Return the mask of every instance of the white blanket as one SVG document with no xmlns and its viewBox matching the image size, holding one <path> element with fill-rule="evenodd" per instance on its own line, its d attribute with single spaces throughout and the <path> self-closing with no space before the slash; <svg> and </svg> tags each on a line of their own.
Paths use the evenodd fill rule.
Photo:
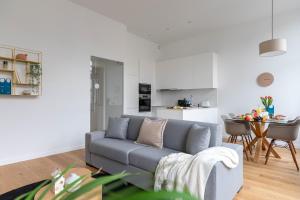
<svg viewBox="0 0 300 200">
<path fill-rule="evenodd" d="M 164 157 L 161 159 L 156 169 L 155 175 L 155 179 L 154 190 L 158 191 L 162 189 L 165 189 L 169 191 L 175 190 L 179 192 L 182 192 L 187 189 L 192 195 L 200 199 L 204 200 L 204 194 L 207 181 L 211 171 L 216 163 L 220 161 L 229 168 L 234 168 L 238 165 L 239 159 L 238 154 L 233 150 L 229 148 L 223 147 L 213 147 L 202 151 L 193 156 L 189 154 L 183 153 L 174 153 Z"/>
</svg>

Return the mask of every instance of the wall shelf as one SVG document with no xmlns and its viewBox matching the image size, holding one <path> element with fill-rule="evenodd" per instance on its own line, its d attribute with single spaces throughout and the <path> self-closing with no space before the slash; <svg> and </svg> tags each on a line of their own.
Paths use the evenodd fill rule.
<svg viewBox="0 0 300 200">
<path fill-rule="evenodd" d="M 31 95 L 17 94 L 10 94 L 12 95 L 6 94 L 8 95 L 4 94 L 0 94 L 1 97 L 8 97 L 12 96 L 23 97 L 37 97 L 40 95 L 31 94 Z"/>
<path fill-rule="evenodd" d="M 0 72 L 6 73 L 4 72 L 10 73 L 14 73 L 15 71 L 14 70 L 4 69 L 0 69 Z"/>
<path fill-rule="evenodd" d="M 13 61 L 14 59 L 13 58 L 0 56 L 0 60 L 4 60 Z"/>
<path fill-rule="evenodd" d="M 40 64 L 40 62 L 33 61 L 27 60 L 13 59 L 17 62 L 19 62 L 33 64 Z"/>
<path fill-rule="evenodd" d="M 39 85 L 38 84 L 24 83 L 11 83 L 14 85 L 20 86 L 33 87 L 38 87 Z"/>
<path fill-rule="evenodd" d="M 42 77 L 41 73 L 42 69 L 42 52 L 36 51 L 15 47 L 4 46 L 0 45 L 0 78 L 5 80 L 9 79 L 11 82 L 11 94 L 0 94 L 0 96 L 15 96 L 32 97 L 36 97 L 42 95 Z M 18 59 L 17 60 L 18 54 L 27 54 L 27 60 Z M 38 75 L 33 73 L 38 69 Z M 4 66 L 4 61 L 8 61 L 6 63 L 7 66 Z M 28 90 L 31 95 L 23 94 L 28 93 Z"/>
</svg>

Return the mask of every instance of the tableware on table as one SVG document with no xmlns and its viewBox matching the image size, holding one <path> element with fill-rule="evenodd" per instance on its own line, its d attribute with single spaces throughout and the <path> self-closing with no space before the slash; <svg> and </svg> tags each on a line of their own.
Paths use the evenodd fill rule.
<svg viewBox="0 0 300 200">
<path fill-rule="evenodd" d="M 66 185 L 72 184 L 73 182 L 80 178 L 80 176 L 79 176 L 75 173 L 71 173 L 69 177 L 67 178 L 65 184 L 66 182 Z M 73 186 L 69 189 L 68 188 L 68 192 L 73 192 L 79 189 L 80 187 L 81 180 L 79 181 Z"/>
<path fill-rule="evenodd" d="M 55 171 L 51 173 L 52 179 L 54 179 L 52 180 L 57 179 L 54 184 L 54 187 L 52 188 L 53 192 L 55 195 L 61 192 L 62 190 L 63 192 L 65 181 L 65 180 L 64 176 L 61 176 L 62 173 L 60 169 L 56 169 Z"/>
</svg>

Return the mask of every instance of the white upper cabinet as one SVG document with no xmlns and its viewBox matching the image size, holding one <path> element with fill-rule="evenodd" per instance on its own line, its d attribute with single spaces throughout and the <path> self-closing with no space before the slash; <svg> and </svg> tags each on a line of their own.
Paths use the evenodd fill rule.
<svg viewBox="0 0 300 200">
<path fill-rule="evenodd" d="M 217 88 L 217 55 L 214 53 L 205 53 L 197 55 L 161 61 L 157 63 L 156 73 L 157 89 L 192 89 L 213 88 Z"/>
</svg>

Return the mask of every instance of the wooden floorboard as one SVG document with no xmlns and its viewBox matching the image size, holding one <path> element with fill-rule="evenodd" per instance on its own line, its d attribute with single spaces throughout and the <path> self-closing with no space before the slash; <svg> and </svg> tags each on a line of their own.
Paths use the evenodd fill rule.
<svg viewBox="0 0 300 200">
<path fill-rule="evenodd" d="M 243 188 L 234 200 L 300 200 L 300 173 L 297 172 L 290 153 L 287 149 L 277 148 L 277 150 L 283 159 L 277 159 L 271 156 L 268 165 L 263 165 L 263 156 L 259 163 L 254 163 L 251 161 L 244 161 L 244 184 Z M 17 163 L 3 166 L 0 167 L 0 194 L 22 186 L 45 179 L 49 178 L 49 175 L 54 169 L 59 168 L 63 169 L 70 164 L 73 163 L 77 166 L 81 167 L 85 167 L 84 156 L 84 150 L 80 150 L 46 157 Z M 300 164 L 300 151 L 298 149 L 297 158 Z M 230 180 L 228 180 L 228 184 L 230 184 Z M 91 168 L 89 169 L 96 170 Z"/>
</svg>

